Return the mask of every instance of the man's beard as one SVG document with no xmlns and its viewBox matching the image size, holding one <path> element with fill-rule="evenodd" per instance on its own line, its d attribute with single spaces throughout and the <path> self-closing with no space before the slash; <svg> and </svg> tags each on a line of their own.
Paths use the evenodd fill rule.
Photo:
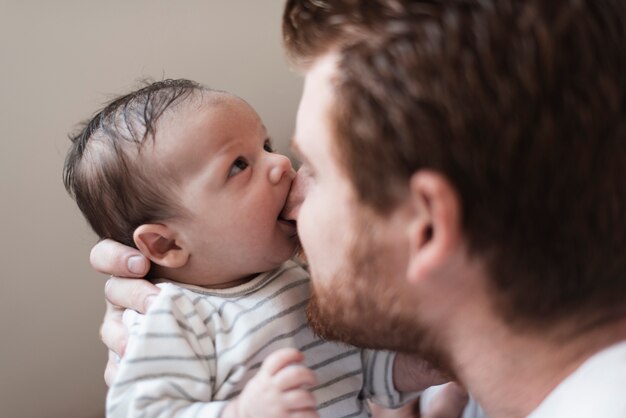
<svg viewBox="0 0 626 418">
<path fill-rule="evenodd" d="M 405 282 L 404 269 L 390 268 L 389 264 L 395 261 L 394 250 L 376 237 L 376 223 L 372 215 L 355 216 L 355 238 L 348 253 L 350 257 L 333 277 L 316 277 L 313 270 L 311 296 L 307 311 L 308 321 L 314 332 L 323 339 L 338 341 L 364 348 L 389 350 L 417 354 L 443 372 L 452 375 L 450 362 L 437 337 L 435 332 L 424 325 L 416 314 L 415 305 L 419 302 L 402 293 L 403 289 L 400 283 Z M 397 275 L 400 270 L 402 277 L 391 277 Z"/>
</svg>

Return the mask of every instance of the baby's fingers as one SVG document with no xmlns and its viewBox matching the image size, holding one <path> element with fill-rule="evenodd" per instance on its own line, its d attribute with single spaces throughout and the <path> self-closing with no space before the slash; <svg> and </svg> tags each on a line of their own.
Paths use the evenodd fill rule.
<svg viewBox="0 0 626 418">
<path fill-rule="evenodd" d="M 304 386 L 310 388 L 316 384 L 316 377 L 313 371 L 305 366 L 296 364 L 292 364 L 285 367 L 279 371 L 272 377 L 272 381 L 276 386 L 279 389 L 283 391 L 300 388 Z"/>
<path fill-rule="evenodd" d="M 295 411 L 290 413 L 289 416 L 291 418 L 319 418 L 319 414 L 315 410 L 312 410 L 308 411 Z"/>
<path fill-rule="evenodd" d="M 314 411 L 316 407 L 316 402 L 314 397 L 309 391 L 302 389 L 294 390 L 284 393 L 282 401 L 285 408 L 286 409 L 293 412 L 310 410 Z"/>
<path fill-rule="evenodd" d="M 265 359 L 261 368 L 260 372 L 265 373 L 270 376 L 274 375 L 282 369 L 291 364 L 301 362 L 304 358 L 303 354 L 294 348 L 283 348 L 272 353 Z"/>
</svg>

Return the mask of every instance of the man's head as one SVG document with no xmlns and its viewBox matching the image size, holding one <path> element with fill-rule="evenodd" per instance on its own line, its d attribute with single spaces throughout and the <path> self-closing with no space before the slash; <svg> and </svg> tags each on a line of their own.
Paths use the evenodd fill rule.
<svg viewBox="0 0 626 418">
<path fill-rule="evenodd" d="M 293 226 L 279 219 L 294 174 L 288 158 L 273 152 L 267 132 L 256 112 L 244 101 L 228 93 L 208 89 L 188 80 L 167 80 L 155 83 L 115 100 L 95 116 L 73 140 L 66 162 L 64 177 L 66 186 L 98 235 L 136 246 L 158 266 L 155 273 L 183 282 L 216 286 L 278 266 L 293 253 L 296 238 Z"/>
<path fill-rule="evenodd" d="M 307 80 L 299 114 L 295 142 L 305 160 L 305 170 L 314 171 L 299 218 L 300 237 L 309 257 L 320 300 L 336 287 L 335 298 L 348 291 L 343 309 L 318 304 L 340 318 L 333 324 L 347 339 L 361 317 L 369 331 L 358 341 L 409 349 L 393 339 L 393 325 L 404 332 L 403 338 L 411 342 L 410 322 L 419 308 L 410 302 L 439 303 L 423 299 L 437 287 L 463 288 L 469 280 L 462 267 L 472 266 L 470 276 L 484 269 L 482 284 L 497 315 L 513 328 L 540 332 L 566 324 L 573 332 L 623 313 L 626 309 L 626 134 L 626 34 L 623 1 L 413 1 L 391 0 L 357 1 L 292 1 L 288 2 L 283 21 L 286 48 L 295 63 L 305 68 Z M 331 237 L 339 221 L 350 220 L 351 232 L 328 240 L 343 248 L 342 255 L 360 254 L 361 266 L 351 266 L 352 275 L 345 274 L 346 266 L 332 264 L 326 248 L 316 245 L 320 237 Z M 388 330 L 370 325 L 376 315 L 395 321 Z M 326 181 L 329 172 L 342 181 Z M 322 220 L 313 228 L 311 217 Z M 376 250 L 364 257 L 367 246 Z M 388 253 L 397 254 L 388 263 Z M 327 220 L 321 212 L 333 214 Z"/>
</svg>

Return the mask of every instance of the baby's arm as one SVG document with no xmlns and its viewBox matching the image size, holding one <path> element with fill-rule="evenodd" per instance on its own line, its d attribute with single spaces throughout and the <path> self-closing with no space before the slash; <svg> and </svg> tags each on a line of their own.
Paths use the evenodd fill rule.
<svg viewBox="0 0 626 418">
<path fill-rule="evenodd" d="M 421 405 L 421 418 L 487 418 L 474 399 L 470 398 L 465 390 L 459 384 L 451 383 L 434 387 L 449 380 L 421 358 L 401 353 L 396 355 L 394 366 L 394 384 L 399 391 L 426 391 L 422 394 Z"/>
<path fill-rule="evenodd" d="M 420 357 L 403 353 L 397 353 L 394 359 L 393 372 L 393 379 L 396 390 L 403 392 L 414 392 L 421 391 L 431 386 L 442 384 L 450 380 Z"/>
<path fill-rule="evenodd" d="M 107 398 L 107 418 L 140 416 L 145 418 L 190 417 L 216 418 L 220 417 L 247 418 L 282 417 L 317 418 L 315 398 L 303 386 L 315 385 L 315 377 L 312 371 L 299 363 L 304 357 L 295 349 L 279 350 L 267 357 L 258 373 L 247 383 L 239 397 L 231 400 L 215 400 L 215 389 L 221 383 L 215 380 L 218 367 L 213 339 L 191 297 L 182 290 L 172 285 L 165 285 L 145 316 L 128 310 L 124 321 L 130 326 L 129 344 Z"/>
<path fill-rule="evenodd" d="M 392 418 L 405 418 L 419 415 L 419 405 L 404 405 L 409 401 L 414 400 L 421 391 L 429 387 L 449 380 L 426 362 L 417 356 L 383 351 L 363 350 L 362 354 L 363 358 L 365 382 L 364 388 L 366 397 L 380 406 L 388 408 L 402 408 L 395 411 L 384 410 L 379 407 L 374 408 L 377 417 Z M 457 418 L 463 410 L 462 404 L 457 408 L 436 408 L 421 416 L 425 418 Z"/>
<path fill-rule="evenodd" d="M 420 408 L 420 398 L 414 400 L 410 403 L 398 409 L 385 409 L 372 403 L 371 408 L 373 418 L 487 418 L 480 415 L 473 415 L 465 407 L 468 401 L 468 397 L 467 393 L 463 388 L 456 384 L 451 382 L 444 385 L 429 388 L 424 391 L 421 396 L 429 395 L 428 404 L 425 409 L 423 400 Z M 436 389 L 437 393 L 431 393 Z"/>
<path fill-rule="evenodd" d="M 285 418 L 289 417 L 306 418 L 313 418 L 318 417 L 314 396 L 306 388 L 315 385 L 315 376 L 311 370 L 299 363 L 303 360 L 303 355 L 295 349 L 287 348 L 275 352 L 266 358 L 259 372 L 246 385 L 240 396 L 230 402 L 223 411 L 222 418 Z"/>
</svg>

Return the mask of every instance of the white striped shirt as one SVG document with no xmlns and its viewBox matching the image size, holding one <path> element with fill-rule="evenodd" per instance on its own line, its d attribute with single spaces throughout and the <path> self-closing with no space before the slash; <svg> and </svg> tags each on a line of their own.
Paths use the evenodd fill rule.
<svg viewBox="0 0 626 418">
<path fill-rule="evenodd" d="M 293 346 L 303 352 L 306 365 L 316 373 L 318 384 L 312 389 L 321 418 L 370 417 L 365 398 L 390 408 L 401 405 L 407 399 L 394 389 L 392 373 L 394 354 L 389 352 L 363 350 L 350 346 L 322 340 L 315 336 L 307 324 L 305 310 L 309 297 L 310 278 L 304 270 L 290 261 L 278 269 L 258 276 L 243 285 L 226 289 L 208 289 L 196 286 L 168 283 L 159 284 L 161 291 L 145 316 L 128 309 L 124 318 L 131 331 L 126 352 L 107 397 L 107 417 L 219 417 L 227 402 L 238 395 L 260 367 L 263 360 L 276 349 Z"/>
</svg>

